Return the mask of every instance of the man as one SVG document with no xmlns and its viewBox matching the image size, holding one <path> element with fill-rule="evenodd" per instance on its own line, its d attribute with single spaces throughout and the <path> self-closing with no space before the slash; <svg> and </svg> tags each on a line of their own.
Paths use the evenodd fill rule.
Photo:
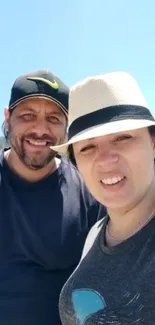
<svg viewBox="0 0 155 325">
<path fill-rule="evenodd" d="M 59 159 L 50 148 L 51 145 L 57 145 L 64 142 L 66 135 L 68 108 L 68 88 L 55 76 L 51 73 L 46 71 L 40 71 L 17 78 L 12 88 L 9 106 L 5 111 L 5 133 L 9 141 L 10 147 L 1 152 L 0 157 L 0 325 L 61 325 L 58 310 L 59 293 L 63 285 L 70 275 L 79 261 L 86 236 L 91 226 L 95 223 L 97 219 L 103 217 L 103 210 L 90 195 L 84 185 L 75 167 L 65 159 Z"/>
</svg>

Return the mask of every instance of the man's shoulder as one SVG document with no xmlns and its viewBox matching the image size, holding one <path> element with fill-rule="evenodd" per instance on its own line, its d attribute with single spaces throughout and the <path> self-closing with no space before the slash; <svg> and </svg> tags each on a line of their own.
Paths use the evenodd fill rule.
<svg viewBox="0 0 155 325">
<path fill-rule="evenodd" d="M 4 156 L 4 149 L 0 149 L 0 161 L 3 160 Z"/>
<path fill-rule="evenodd" d="M 66 157 L 62 157 L 61 159 L 61 163 L 63 168 L 63 172 L 67 172 L 68 174 L 68 172 L 73 174 L 79 177 L 81 177 L 79 172 L 76 166 L 73 165 L 70 160 Z"/>
<path fill-rule="evenodd" d="M 62 160 L 62 173 L 70 187 L 75 189 L 78 195 L 85 197 L 86 200 L 88 200 L 88 204 L 97 202 L 96 201 L 95 198 L 93 198 L 86 186 L 78 170 L 70 161 L 65 158 L 63 159 Z"/>
<path fill-rule="evenodd" d="M 62 158 L 62 162 L 61 165 L 62 169 L 62 173 L 66 179 L 70 181 L 70 186 L 73 185 L 84 187 L 85 187 L 84 181 L 83 180 L 77 168 L 66 158 Z"/>
<path fill-rule="evenodd" d="M 106 211 L 105 207 L 94 198 L 89 191 L 84 182 L 79 172 L 75 166 L 69 161 L 65 159 L 63 162 L 63 169 L 64 175 L 66 179 L 66 183 L 68 184 L 72 194 L 75 197 L 80 201 L 80 204 L 84 204 L 87 211 L 89 215 L 89 219 L 90 225 L 91 226 L 98 220 L 102 218 L 103 215 L 105 215 Z"/>
<path fill-rule="evenodd" d="M 4 156 L 4 149 L 0 149 L 0 175 L 1 173 L 1 168 L 3 164 Z"/>
</svg>

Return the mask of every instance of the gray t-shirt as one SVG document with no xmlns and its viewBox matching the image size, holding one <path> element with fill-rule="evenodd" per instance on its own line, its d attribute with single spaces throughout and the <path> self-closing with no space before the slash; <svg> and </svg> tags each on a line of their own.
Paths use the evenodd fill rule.
<svg viewBox="0 0 155 325">
<path fill-rule="evenodd" d="M 108 217 L 103 220 L 100 220 L 91 230 L 87 238 L 81 260 L 78 266 L 63 288 L 61 293 L 59 305 L 60 315 L 63 325 L 121 325 L 155 325 L 155 217 L 140 231 L 135 235 L 117 246 L 111 248 L 107 248 L 104 241 L 105 230 Z"/>
</svg>

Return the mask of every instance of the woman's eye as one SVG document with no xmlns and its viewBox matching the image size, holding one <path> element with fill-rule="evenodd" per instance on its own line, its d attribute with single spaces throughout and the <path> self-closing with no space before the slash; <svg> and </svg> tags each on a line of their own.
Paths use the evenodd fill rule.
<svg viewBox="0 0 155 325">
<path fill-rule="evenodd" d="M 115 140 L 114 138 L 114 142 L 118 142 L 127 140 L 132 138 L 132 136 L 128 135 L 121 135 L 123 136 L 118 136 Z"/>
<path fill-rule="evenodd" d="M 90 151 L 94 149 L 95 147 L 95 145 L 88 145 L 80 149 L 80 152 L 85 153 Z"/>
</svg>

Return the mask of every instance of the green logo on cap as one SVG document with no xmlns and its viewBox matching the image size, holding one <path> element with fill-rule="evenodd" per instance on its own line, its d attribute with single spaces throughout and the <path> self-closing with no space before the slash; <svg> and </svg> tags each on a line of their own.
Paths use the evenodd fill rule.
<svg viewBox="0 0 155 325">
<path fill-rule="evenodd" d="M 51 87 L 56 90 L 59 88 L 58 84 L 54 79 L 54 82 L 52 82 L 46 79 L 39 77 L 29 77 L 26 79 L 30 80 L 34 80 L 35 81 L 36 80 L 41 81 L 47 84 Z"/>
</svg>

